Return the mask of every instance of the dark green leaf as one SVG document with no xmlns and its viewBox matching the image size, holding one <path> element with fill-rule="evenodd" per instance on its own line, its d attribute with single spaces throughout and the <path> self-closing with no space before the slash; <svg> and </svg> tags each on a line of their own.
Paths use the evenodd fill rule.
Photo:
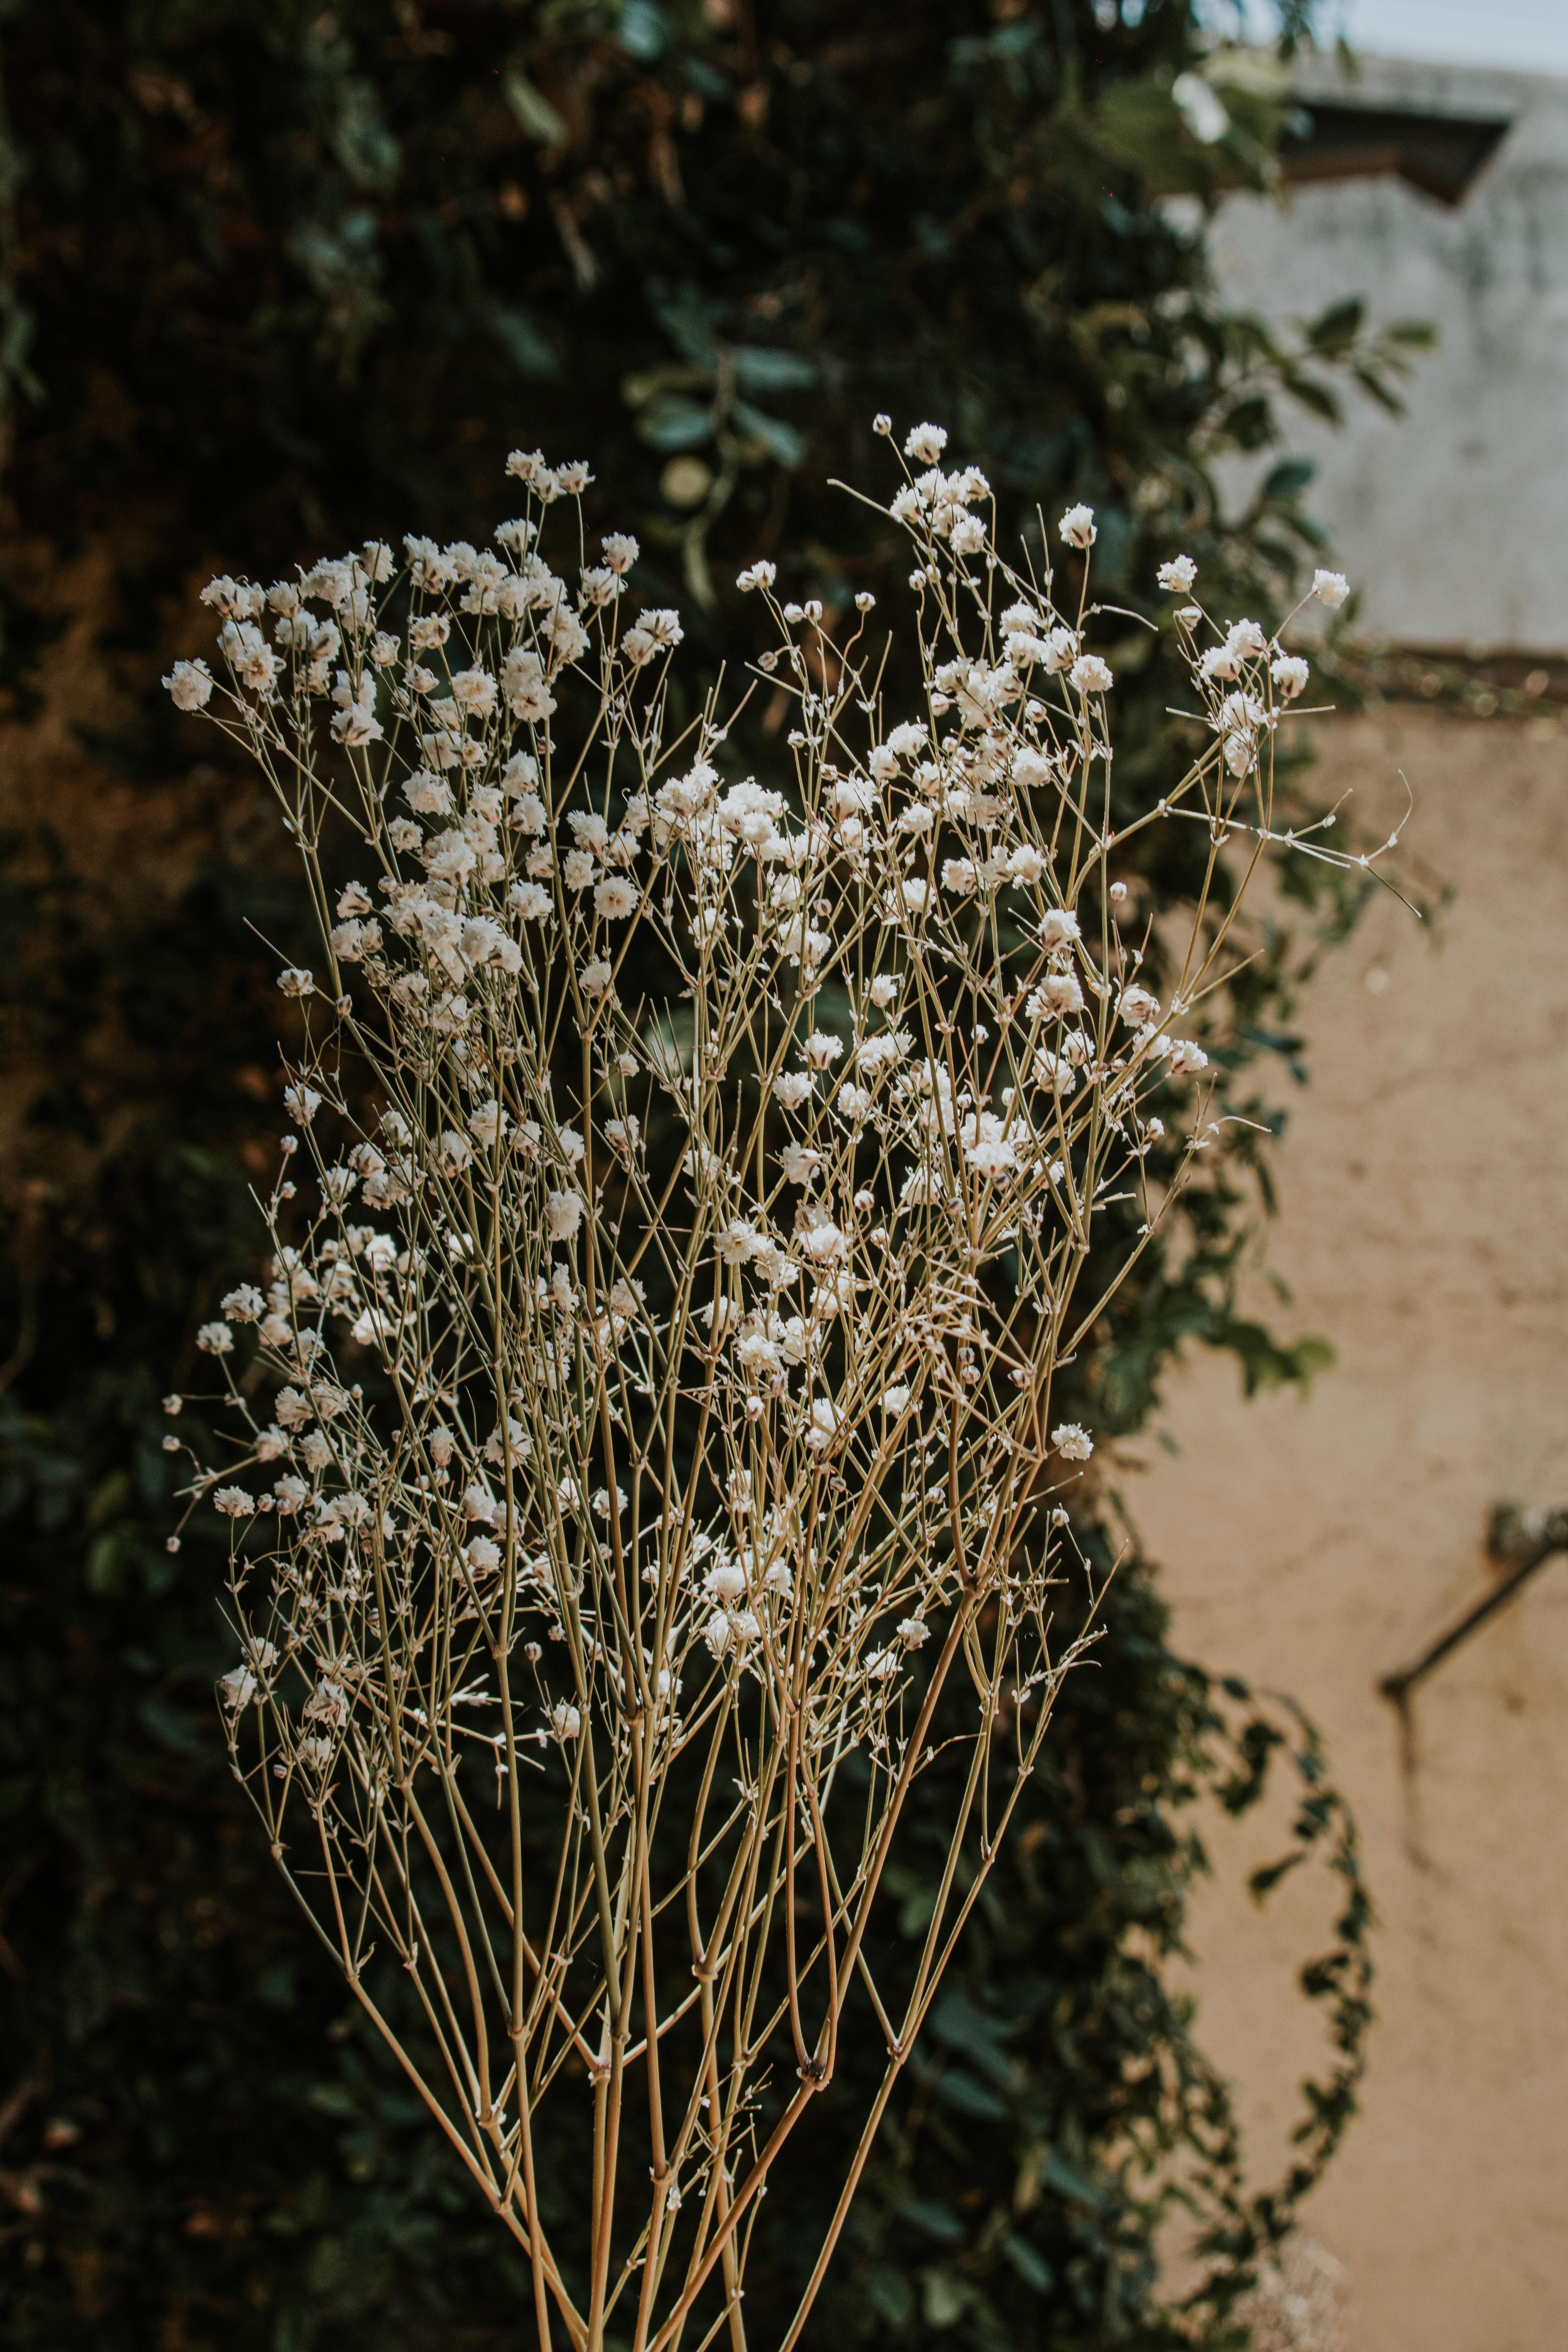
<svg viewBox="0 0 1568 2352">
<path fill-rule="evenodd" d="M 637 428 L 640 437 L 656 448 L 673 451 L 699 446 L 710 439 L 713 430 L 712 410 L 670 393 L 656 396 L 638 413 Z"/>
<path fill-rule="evenodd" d="M 736 400 L 732 412 L 735 423 L 743 431 L 763 443 L 779 463 L 791 467 L 799 467 L 805 454 L 805 438 L 795 427 L 759 411 L 748 402 Z"/>
<path fill-rule="evenodd" d="M 733 345 L 730 353 L 738 383 L 746 391 L 772 393 L 808 387 L 816 383 L 818 372 L 813 363 L 791 351 L 761 346 Z"/>
<path fill-rule="evenodd" d="M 953 2243 L 964 2235 L 963 2224 L 946 2205 L 937 2200 L 916 2199 L 899 2208 L 898 2220 L 941 2242 Z"/>
<path fill-rule="evenodd" d="M 1028 2241 L 1015 2232 L 1010 2232 L 1002 2242 L 1002 2251 L 1016 2271 L 1037 2294 L 1045 2295 L 1050 2293 L 1055 2284 L 1055 2274 L 1049 2265 Z"/>
<path fill-rule="evenodd" d="M 568 134 L 563 119 L 523 72 L 515 67 L 507 68 L 500 80 L 501 92 L 521 129 L 532 139 L 547 145 L 564 144 Z"/>
</svg>

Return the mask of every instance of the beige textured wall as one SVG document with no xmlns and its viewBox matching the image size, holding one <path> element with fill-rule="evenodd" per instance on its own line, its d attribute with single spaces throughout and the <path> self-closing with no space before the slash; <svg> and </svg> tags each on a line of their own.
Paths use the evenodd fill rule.
<svg viewBox="0 0 1568 2352">
<path fill-rule="evenodd" d="M 1321 1724 L 1360 1819 L 1379 1915 L 1377 2022 L 1363 2115 L 1307 2216 L 1308 2227 L 1349 2270 L 1352 2352 L 1563 2352 L 1568 2323 L 1568 1559 L 1547 1564 L 1510 1608 L 1425 1684 L 1414 1701 L 1415 1762 L 1403 1760 L 1396 1717 L 1373 1686 L 1489 1584 L 1485 1527 L 1494 1503 L 1568 1504 L 1568 740 L 1555 722 L 1480 724 L 1415 709 L 1335 724 L 1321 740 L 1325 778 L 1353 782 L 1363 816 L 1398 814 L 1403 766 L 1418 802 L 1406 838 L 1456 893 L 1435 949 L 1397 904 L 1377 904 L 1348 949 L 1327 961 L 1303 1010 L 1313 1074 L 1275 1159 L 1283 1207 L 1268 1255 L 1295 1292 L 1285 1323 L 1331 1337 L 1340 1358 L 1303 1406 L 1288 1394 L 1243 1403 L 1226 1361 L 1197 1360 L 1172 1387 L 1163 1421 L 1180 1455 L 1147 1446 L 1125 1490 L 1176 1610 L 1176 1641 L 1203 1661 L 1294 1692 Z M 1306 1892 L 1275 1919 L 1252 1914 L 1236 1867 L 1268 1857 L 1267 1831 L 1236 1834 L 1194 1924 L 1205 2037 L 1224 2069 L 1244 2083 L 1260 2156 L 1280 2144 L 1307 2049 L 1287 1998 L 1291 1966 L 1312 1944 Z"/>
</svg>

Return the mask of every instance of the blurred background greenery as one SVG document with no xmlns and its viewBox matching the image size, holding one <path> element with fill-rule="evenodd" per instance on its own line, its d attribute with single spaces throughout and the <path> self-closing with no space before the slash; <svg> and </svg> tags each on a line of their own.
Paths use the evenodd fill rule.
<svg viewBox="0 0 1568 2352">
<path fill-rule="evenodd" d="M 157 678 L 206 640 L 194 591 L 215 568 L 268 577 L 378 531 L 487 536 L 512 446 L 593 462 L 592 520 L 639 535 L 638 590 L 684 610 L 689 691 L 752 648 L 736 563 L 771 554 L 786 591 L 833 605 L 897 581 L 897 549 L 832 484 L 883 485 L 871 415 L 944 420 L 1026 539 L 1072 499 L 1096 507 L 1101 584 L 1142 611 L 1157 561 L 1186 548 L 1223 608 L 1274 616 L 1313 544 L 1306 468 L 1275 449 L 1291 402 L 1332 415 L 1346 382 L 1391 400 L 1398 352 L 1370 342 L 1348 302 L 1286 344 L 1215 298 L 1204 232 L 1222 187 L 1268 184 L 1288 106 L 1270 60 L 1218 47 L 1180 0 L 7 0 L 0 9 L 0 386 L 5 439 L 0 567 L 5 1263 L 0 1371 L 0 2344 L 33 2352 L 513 2346 L 521 2322 L 515 2264 L 301 1933 L 226 1776 L 210 1683 L 228 1661 L 216 1609 L 217 1538 L 172 1556 L 160 1393 L 181 1383 L 196 1321 L 257 1256 L 246 1171 L 268 1164 L 281 1095 L 270 972 L 305 925 L 280 843 L 244 770 L 177 726 Z M 873 2172 L 811 2339 L 1089 2347 L 1238 2344 L 1228 2314 L 1254 2249 L 1281 2227 L 1351 2112 L 1366 2017 L 1366 1911 L 1349 1825 L 1307 1726 L 1170 1651 L 1155 1578 L 1134 1555 L 1116 1580 L 1099 1662 L 1069 1683 L 1042 1769 Z M 1259 2187 L 1173 1977 L 1205 1801 L 1245 1811 L 1273 1761 L 1285 1860 L 1316 1857 L 1333 1893 L 1302 1980 L 1327 2029 L 1290 2179 Z M 1184 1223 L 1128 1288 L 1063 1409 L 1131 1437 L 1183 1345 L 1231 1348 L 1247 1384 L 1306 1380 L 1325 1350 L 1236 1315 L 1236 1270 L 1269 1199 L 1255 1134 L 1211 1165 Z M 1292 995 L 1356 909 L 1292 869 L 1207 1040 L 1231 1106 L 1276 1132 L 1300 1070 Z M 747 2305 L 764 2347 L 835 2189 L 832 2100 L 822 2133 L 776 2181 Z M 1123 804 L 1148 805 L 1184 759 L 1163 639 L 1127 639 L 1117 650 Z M 1155 2244 L 1179 2195 L 1201 2252 L 1174 2294 Z M 763 772 L 783 711 L 763 702 L 737 735 Z M 1256 490 L 1227 510 L 1215 464 L 1250 452 Z M 1181 894 L 1186 848 L 1151 848 L 1150 888 Z M 889 1934 L 919 1932 L 926 1890 L 912 1867 Z M 1099 1491 L 1100 1556 L 1123 1542 L 1113 1482 Z"/>
</svg>

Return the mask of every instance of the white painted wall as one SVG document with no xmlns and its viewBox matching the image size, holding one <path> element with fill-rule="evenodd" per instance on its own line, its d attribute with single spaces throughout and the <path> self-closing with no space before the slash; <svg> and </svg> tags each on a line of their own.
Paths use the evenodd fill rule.
<svg viewBox="0 0 1568 2352">
<path fill-rule="evenodd" d="M 1215 226 L 1214 255 L 1224 289 L 1238 301 L 1279 320 L 1314 315 L 1351 292 L 1365 294 L 1373 322 L 1421 316 L 1438 328 L 1439 350 L 1418 362 L 1405 421 L 1393 420 L 1357 394 L 1347 428 L 1338 434 L 1304 417 L 1290 424 L 1290 445 L 1320 461 L 1310 502 L 1333 536 L 1336 558 L 1363 589 L 1363 628 L 1405 646 L 1471 651 L 1568 652 L 1568 79 L 1363 58 L 1355 83 L 1346 83 L 1334 58 L 1314 57 L 1299 68 L 1301 95 L 1469 119 L 1511 119 L 1510 131 L 1458 207 L 1448 207 L 1392 177 L 1300 185 L 1279 203 L 1248 194 L 1227 199 Z"/>
</svg>

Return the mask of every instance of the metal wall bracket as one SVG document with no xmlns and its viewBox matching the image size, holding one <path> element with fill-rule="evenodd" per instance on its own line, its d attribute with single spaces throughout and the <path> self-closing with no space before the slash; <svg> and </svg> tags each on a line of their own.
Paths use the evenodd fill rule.
<svg viewBox="0 0 1568 2352">
<path fill-rule="evenodd" d="M 1568 1508 L 1524 1511 L 1512 1505 L 1500 1505 L 1493 1514 L 1488 1536 L 1488 1556 L 1506 1570 L 1493 1589 L 1426 1647 L 1411 1664 L 1379 1680 L 1379 1692 L 1402 1708 L 1411 1690 L 1493 1615 L 1502 1609 L 1547 1559 L 1568 1549 Z"/>
</svg>

